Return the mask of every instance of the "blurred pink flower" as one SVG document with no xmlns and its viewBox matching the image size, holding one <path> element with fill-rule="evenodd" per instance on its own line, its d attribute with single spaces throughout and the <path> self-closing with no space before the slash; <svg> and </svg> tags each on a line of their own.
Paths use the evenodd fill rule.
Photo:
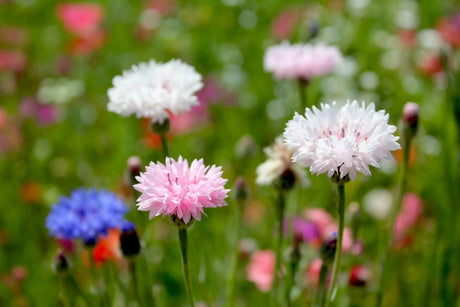
<svg viewBox="0 0 460 307">
<path fill-rule="evenodd" d="M 314 285 L 318 285 L 319 281 L 319 277 L 322 264 L 322 260 L 321 258 L 317 258 L 313 260 L 308 267 L 307 272 L 307 283 L 310 284 Z"/>
<path fill-rule="evenodd" d="M 103 7 L 99 4 L 95 3 L 72 3 L 62 3 L 57 6 L 56 12 L 58 17 L 61 21 L 65 29 L 69 32 L 75 35 L 83 37 L 87 36 L 97 30 L 101 22 L 104 15 L 104 11 Z"/>
<path fill-rule="evenodd" d="M 252 254 L 250 263 L 247 269 L 247 277 L 249 281 L 255 283 L 256 287 L 263 292 L 267 292 L 271 289 L 272 285 L 274 272 L 275 262 L 276 261 L 274 252 L 270 250 L 260 250 L 262 251 L 257 251 Z"/>
<path fill-rule="evenodd" d="M 24 29 L 20 27 L 12 26 L 0 26 L 0 43 L 3 43 L 8 45 L 21 47 L 27 45 L 27 44 L 29 40 L 28 32 Z"/>
<path fill-rule="evenodd" d="M 269 47 L 266 51 L 264 57 L 264 69 L 268 72 L 272 72 L 277 79 L 303 79 L 308 80 L 314 77 L 322 76 L 335 70 L 342 60 L 342 56 L 338 48 L 334 46 L 329 46 L 322 44 L 295 44 L 291 45 L 284 41 L 282 44 Z"/>
<path fill-rule="evenodd" d="M 152 9 L 156 11 L 161 15 L 167 15 L 171 13 L 172 13 L 176 6 L 176 5 L 175 1 L 171 0 L 150 0 L 146 3 L 147 8 Z"/>
<path fill-rule="evenodd" d="M 414 193 L 406 193 L 403 198 L 402 207 L 396 218 L 394 232 L 394 237 L 396 242 L 400 241 L 406 235 L 410 228 L 416 224 L 421 214 L 422 210 L 422 202 L 418 195 Z"/>
<path fill-rule="evenodd" d="M 405 47 L 410 49 L 416 47 L 417 43 L 417 33 L 415 30 L 411 29 L 401 29 L 400 31 L 399 29 L 398 35 L 399 39 L 404 46 Z"/>
<path fill-rule="evenodd" d="M 3 49 L 5 50 L 0 50 L 0 71 L 5 70 L 7 70 L 15 72 L 22 72 L 26 67 L 26 61 L 27 63 L 26 55 L 22 52 L 21 51 L 9 50 Z"/>
<path fill-rule="evenodd" d="M 286 39 L 290 37 L 295 27 L 299 21 L 301 14 L 298 8 L 290 8 L 281 12 L 275 19 L 272 23 L 271 28 L 272 35 L 277 39 L 281 40 L 282 39 Z"/>
<path fill-rule="evenodd" d="M 58 111 L 55 105 L 43 104 L 38 102 L 35 98 L 31 97 L 24 97 L 21 101 L 20 108 L 20 112 L 23 117 L 28 118 L 34 118 L 38 125 L 42 126 L 46 126 L 55 123 L 58 119 L 59 116 Z"/>
<path fill-rule="evenodd" d="M 446 18 L 441 18 L 437 24 L 436 29 L 444 40 L 446 42 L 454 47 L 456 47 L 460 46 L 460 24 L 455 23 L 455 19 L 451 20 Z"/>
<path fill-rule="evenodd" d="M 177 161 L 168 157 L 165 164 L 151 162 L 149 166 L 146 167 L 146 171 L 135 178 L 140 182 L 133 187 L 142 193 L 138 200 L 138 210 L 143 211 L 149 211 L 149 219 L 159 215 L 173 215 L 182 220 L 187 224 L 192 217 L 199 221 L 203 212 L 203 208 L 210 207 L 208 208 L 226 206 L 225 198 L 227 197 L 230 190 L 223 188 L 227 180 L 222 178 L 222 174 L 221 167 L 211 166 L 205 166 L 202 159 L 193 161 L 189 167 L 187 160 L 180 157 Z"/>
<path fill-rule="evenodd" d="M 22 142 L 22 136 L 18 124 L 14 119 L 10 118 L 4 109 L 0 107 L 0 153 L 17 151 L 20 147 Z"/>
<path fill-rule="evenodd" d="M 306 219 L 314 223 L 318 229 L 320 233 L 320 235 L 322 239 L 326 238 L 329 234 L 327 232 L 329 226 L 335 224 L 335 220 L 332 217 L 328 212 L 321 208 L 310 208 L 305 210 L 305 215 Z"/>
<path fill-rule="evenodd" d="M 418 61 L 417 65 L 419 69 L 422 74 L 428 76 L 432 76 L 443 71 L 441 60 L 439 56 L 440 55 L 432 54 L 425 54 L 418 59 Z"/>
<path fill-rule="evenodd" d="M 332 217 L 332 216 L 323 209 L 319 208 L 310 208 L 305 210 L 305 218 L 315 224 L 318 229 L 320 234 L 321 240 L 324 240 L 330 237 L 334 233 L 338 233 L 338 225 L 336 221 Z M 343 233 L 342 252 L 348 252 L 352 249 L 353 245 L 353 237 L 351 229 L 345 227 Z"/>
<path fill-rule="evenodd" d="M 297 240 L 305 242 L 313 245 L 317 247 L 319 246 L 321 241 L 319 231 L 316 225 L 312 222 L 299 217 L 293 217 L 291 221 L 291 231 L 296 239 Z M 288 220 L 284 220 L 283 227 L 283 231 L 285 235 L 287 235 L 288 227 L 288 223 L 287 225 Z"/>
</svg>

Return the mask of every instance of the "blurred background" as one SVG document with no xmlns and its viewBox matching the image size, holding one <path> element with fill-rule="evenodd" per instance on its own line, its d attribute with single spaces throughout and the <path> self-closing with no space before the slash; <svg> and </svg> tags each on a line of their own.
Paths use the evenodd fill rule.
<svg viewBox="0 0 460 307">
<path fill-rule="evenodd" d="M 205 1 L 155 0 L 141 1 L 93 1 L 78 5 L 73 2 L 26 0 L 0 0 L 0 306 L 54 306 L 58 304 L 57 279 L 51 265 L 59 244 L 46 233 L 45 220 L 52 204 L 78 187 L 106 188 L 115 192 L 131 207 L 128 217 L 137 224 L 144 244 L 143 256 L 148 264 L 152 290 L 164 306 L 179 306 L 185 299 L 175 230 L 167 220 L 159 217 L 149 222 L 147 213 L 136 212 L 127 171 L 127 161 L 130 156 L 140 156 L 143 165 L 162 159 L 160 139 L 149 131 L 148 122 L 131 117 L 123 118 L 107 111 L 107 89 L 112 86 L 112 78 L 133 65 L 153 59 L 163 62 L 178 58 L 193 66 L 203 75 L 204 87 L 198 94 L 200 105 L 187 114 L 172 117 L 169 138 L 171 157 L 204 158 L 205 164 L 221 165 L 230 189 L 237 176 L 243 176 L 250 186 L 251 195 L 244 208 L 241 246 L 236 288 L 238 307 L 270 302 L 270 295 L 262 292 L 246 278 L 246 268 L 254 251 L 273 248 L 274 201 L 276 194 L 273 188 L 255 186 L 256 167 L 266 159 L 263 149 L 282 133 L 286 123 L 300 107 L 297 83 L 291 80 L 276 80 L 262 68 L 265 49 L 286 40 L 292 42 L 320 42 L 337 46 L 345 57 L 336 72 L 312 81 L 306 93 L 311 104 L 352 99 L 373 103 L 390 114 L 390 124 L 398 125 L 404 104 L 411 100 L 420 104 L 420 126 L 411 157 L 407 191 L 417 196 L 421 210 L 392 253 L 388 267 L 390 274 L 384 306 L 458 306 L 459 276 L 458 182 L 458 115 L 457 70 L 460 58 L 460 6 L 454 1 L 405 0 L 373 1 L 368 0 L 290 1 L 221 0 Z M 360 252 L 344 259 L 344 285 L 349 282 L 347 273 L 356 265 L 368 267 L 370 275 L 361 286 L 351 284 L 341 293 L 341 306 L 372 306 L 378 279 L 379 237 L 385 225 L 364 202 L 385 203 L 385 196 L 369 193 L 379 189 L 394 195 L 400 153 L 394 161 L 387 161 L 369 177 L 361 176 L 347 185 L 347 204 L 355 202 L 361 210 L 360 230 L 354 234 L 364 247 Z M 208 217 L 196 222 L 190 232 L 192 275 L 196 299 L 212 306 L 223 306 L 233 235 L 234 202 L 229 200 L 229 207 L 207 211 Z M 302 215 L 305 208 L 323 208 L 335 218 L 335 192 L 327 176 L 310 176 L 311 185 L 308 189 L 295 188 L 288 197 L 288 215 Z M 298 278 L 296 302 L 300 306 L 313 294 L 315 285 L 307 274 L 318 249 L 305 245 Z M 85 284 L 85 276 L 75 272 L 78 281 Z M 82 257 L 74 255 L 75 269 Z M 101 259 L 117 263 L 116 256 Z"/>
</svg>

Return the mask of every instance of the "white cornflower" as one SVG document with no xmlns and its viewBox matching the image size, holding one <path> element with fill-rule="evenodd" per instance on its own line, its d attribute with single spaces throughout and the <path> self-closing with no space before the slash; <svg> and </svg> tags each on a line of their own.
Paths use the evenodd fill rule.
<svg viewBox="0 0 460 307">
<path fill-rule="evenodd" d="M 266 153 L 268 159 L 257 167 L 256 172 L 257 176 L 256 180 L 256 184 L 261 185 L 270 185 L 280 178 L 283 173 L 287 170 L 291 170 L 294 175 L 295 179 L 301 186 L 306 187 L 309 183 L 304 170 L 300 165 L 292 162 L 292 156 L 294 151 L 284 144 L 281 137 L 278 137 L 272 146 L 264 148 L 264 152 Z"/>
<path fill-rule="evenodd" d="M 178 60 L 172 60 L 166 63 L 158 63 L 152 60 L 147 63 L 141 63 L 138 65 L 133 65 L 131 69 L 124 71 L 121 76 L 115 76 L 112 81 L 113 87 L 108 90 L 109 101 L 108 106 L 108 110 L 119 114 L 123 116 L 128 116 L 134 114 L 138 117 L 150 118 L 154 122 L 164 123 L 162 122 L 169 117 L 168 112 L 175 115 L 189 111 L 191 107 L 198 104 L 196 92 L 202 88 L 202 77 L 193 67 Z"/>
<path fill-rule="evenodd" d="M 334 101 L 332 105 L 326 104 L 321 104 L 321 111 L 313 106 L 313 111 L 307 108 L 305 117 L 296 113 L 293 119 L 289 121 L 283 135 L 286 144 L 294 149 L 293 161 L 310 168 L 311 172 L 316 174 L 327 173 L 330 178 L 335 174 L 343 178 L 348 175 L 352 181 L 356 178 L 356 172 L 360 172 L 366 175 L 370 175 L 369 166 L 379 167 L 378 161 L 385 158 L 392 158 L 391 151 L 401 148 L 397 141 L 400 138 L 393 135 L 396 130 L 395 126 L 388 124 L 389 115 L 382 110 L 377 112 L 373 103 L 366 107 L 363 101 L 361 107 L 357 101 L 348 101 L 343 107 L 339 107 Z"/>
</svg>

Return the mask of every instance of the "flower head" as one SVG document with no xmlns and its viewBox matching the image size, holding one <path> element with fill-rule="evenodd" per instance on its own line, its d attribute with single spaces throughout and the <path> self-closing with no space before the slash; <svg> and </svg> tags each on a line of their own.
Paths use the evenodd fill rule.
<svg viewBox="0 0 460 307">
<path fill-rule="evenodd" d="M 211 166 L 205 166 L 202 159 L 193 161 L 189 167 L 187 160 L 180 157 L 177 161 L 168 157 L 165 164 L 152 162 L 146 167 L 146 171 L 135 178 L 140 182 L 133 187 L 142 193 L 138 200 L 138 210 L 143 211 L 149 211 L 149 219 L 159 215 L 173 215 L 182 220 L 187 224 L 192 217 L 199 221 L 202 213 L 204 214 L 203 208 L 208 207 L 219 207 L 227 205 L 224 200 L 228 195 L 230 190 L 223 188 L 227 180 L 222 178 L 222 174 L 221 167 Z"/>
<path fill-rule="evenodd" d="M 272 285 L 275 266 L 276 257 L 274 252 L 270 250 L 260 250 L 262 251 L 257 251 L 252 254 L 250 263 L 247 268 L 247 272 L 248 280 L 254 282 L 259 290 L 263 292 L 267 292 L 271 289 Z"/>
<path fill-rule="evenodd" d="M 369 166 L 379 167 L 378 161 L 385 158 L 392 159 L 391 151 L 399 149 L 400 145 L 396 141 L 400 138 L 393 135 L 396 130 L 395 126 L 388 124 L 389 115 L 382 111 L 376 112 L 373 102 L 365 108 L 364 102 L 360 108 L 358 101 L 348 102 L 341 108 L 335 102 L 331 105 L 327 104 L 321 104 L 321 111 L 313 106 L 313 111 L 307 108 L 305 117 L 296 113 L 293 119 L 288 122 L 284 134 L 285 143 L 296 150 L 292 160 L 310 168 L 311 172 L 316 174 L 327 173 L 330 178 L 335 174 L 343 178 L 347 176 L 354 180 L 358 171 L 366 175 L 371 175 Z"/>
<path fill-rule="evenodd" d="M 274 73 L 275 77 L 279 79 L 288 79 L 293 78 L 310 80 L 313 77 L 322 76 L 333 71 L 342 60 L 342 56 L 337 47 L 320 44 L 313 45 L 311 44 L 295 44 L 291 45 L 285 41 L 282 44 L 270 47 L 266 50 L 264 58 L 264 70 Z"/>
<path fill-rule="evenodd" d="M 272 146 L 264 148 L 264 152 L 266 153 L 268 159 L 257 167 L 256 171 L 257 177 L 255 182 L 259 185 L 269 185 L 273 184 L 288 170 L 293 174 L 295 179 L 300 185 L 305 187 L 310 183 L 301 165 L 292 162 L 292 156 L 294 152 L 290 147 L 283 143 L 282 138 L 278 137 Z"/>
<path fill-rule="evenodd" d="M 138 117 L 144 117 L 149 118 L 154 122 L 164 123 L 162 122 L 169 117 L 168 111 L 175 115 L 189 111 L 191 107 L 199 104 L 198 100 L 195 93 L 202 88 L 201 76 L 194 68 L 178 60 L 172 60 L 166 63 L 158 63 L 152 60 L 147 63 L 142 63 L 133 66 L 130 70 L 124 71 L 122 75 L 113 77 L 113 87 L 108 90 L 109 103 L 108 104 L 108 110 L 119 114 L 123 116 L 128 116 L 134 114 Z"/>
<path fill-rule="evenodd" d="M 102 6 L 98 4 L 94 3 L 60 3 L 56 9 L 58 18 L 60 19 L 64 26 L 67 31 L 76 35 L 81 36 L 85 36 L 91 33 L 97 29 L 102 21 L 104 14 L 104 10 Z"/>
<path fill-rule="evenodd" d="M 46 227 L 48 228 L 50 235 L 58 239 L 81 239 L 87 242 L 95 241 L 100 236 L 106 234 L 109 229 L 120 227 L 125 220 L 124 216 L 128 209 L 113 193 L 103 190 L 98 191 L 94 189 L 87 190 L 80 188 L 72 192 L 70 197 L 61 197 L 58 203 L 54 204 L 46 220 Z"/>
</svg>

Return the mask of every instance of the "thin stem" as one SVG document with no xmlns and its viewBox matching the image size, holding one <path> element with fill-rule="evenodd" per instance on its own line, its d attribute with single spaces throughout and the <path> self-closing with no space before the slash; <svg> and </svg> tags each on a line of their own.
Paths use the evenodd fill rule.
<svg viewBox="0 0 460 307">
<path fill-rule="evenodd" d="M 381 258 L 380 265 L 380 277 L 379 284 L 377 292 L 376 301 L 376 307 L 381 306 L 383 298 L 383 291 L 385 287 L 386 279 L 386 274 L 385 267 L 387 260 L 389 252 L 393 243 L 395 221 L 398 214 L 401 206 L 405 188 L 406 185 L 408 168 L 410 148 L 411 144 L 411 138 L 407 137 L 404 141 L 403 156 L 400 177 L 398 186 L 398 190 L 391 218 L 389 227 L 390 235 L 387 241 L 387 245 L 385 249 Z"/>
<path fill-rule="evenodd" d="M 295 283 L 295 277 L 300 259 L 300 242 L 298 238 L 294 238 L 293 248 L 291 252 L 290 258 L 290 262 L 288 268 L 288 275 L 285 287 L 285 296 L 284 294 L 286 305 L 288 307 L 290 307 L 292 303 L 291 298 L 291 292 L 292 288 Z"/>
<path fill-rule="evenodd" d="M 298 81 L 299 96 L 302 108 L 301 113 L 305 112 L 305 110 L 308 106 L 307 96 L 305 91 L 309 83 L 309 81 L 304 79 L 299 78 Z"/>
<path fill-rule="evenodd" d="M 326 301 L 325 299 L 326 293 L 326 286 L 328 266 L 327 265 L 323 263 L 321 266 L 319 278 L 319 287 L 317 295 L 317 300 L 318 306 L 319 306 L 323 307 Z"/>
<path fill-rule="evenodd" d="M 190 305 L 190 307 L 194 307 L 193 295 L 192 294 L 190 278 L 189 267 L 188 259 L 187 254 L 188 243 L 187 238 L 187 229 L 185 228 L 179 227 L 179 240 L 181 252 L 181 257 L 186 291 Z"/>
<path fill-rule="evenodd" d="M 141 306 L 143 302 L 142 301 L 139 293 L 139 289 L 137 280 L 136 267 L 135 261 L 134 259 L 130 259 L 129 264 L 129 270 L 130 272 L 133 289 L 134 296 L 137 302 L 138 302 Z"/>
<path fill-rule="evenodd" d="M 242 211 L 243 203 L 239 202 L 235 207 L 235 236 L 234 241 L 233 252 L 231 262 L 230 271 L 227 289 L 227 299 L 226 306 L 230 307 L 234 305 L 235 281 L 237 268 L 238 266 L 238 259 L 239 251 L 238 247 L 240 236 L 240 232 L 242 217 Z"/>
<path fill-rule="evenodd" d="M 275 251 L 276 259 L 274 274 L 274 279 L 273 292 L 276 302 L 280 302 L 279 301 L 280 276 L 282 275 L 281 268 L 282 242 L 283 244 L 283 223 L 285 207 L 285 197 L 284 193 L 282 189 L 279 190 L 279 197 L 277 205 L 276 203 L 277 227 L 277 236 L 276 247 Z"/>
<path fill-rule="evenodd" d="M 338 236 L 337 240 L 337 244 L 333 266 L 332 271 L 332 277 L 330 286 L 328 292 L 326 304 L 325 306 L 328 306 L 330 302 L 335 298 L 333 298 L 335 291 L 335 286 L 336 280 L 340 266 L 340 264 L 342 253 L 342 243 L 344 224 L 345 190 L 344 183 L 338 183 L 337 186 L 338 187 L 337 194 L 337 202 L 339 222 Z"/>
<path fill-rule="evenodd" d="M 72 286 L 73 290 L 77 292 L 85 302 L 86 304 L 86 306 L 91 306 L 95 303 L 92 303 L 86 294 L 79 286 L 76 281 L 71 275 L 67 275 L 67 278 L 70 285 Z"/>
<path fill-rule="evenodd" d="M 166 135 L 166 133 L 159 133 L 161 140 L 162 146 L 162 150 L 165 158 L 169 156 L 169 150 Z"/>
<path fill-rule="evenodd" d="M 66 281 L 66 276 L 61 275 L 60 277 L 59 275 L 59 282 L 61 291 L 60 292 L 60 297 L 62 300 L 62 302 L 63 306 L 67 307 L 72 306 L 72 305 L 69 300 L 69 295 L 67 290 Z"/>
</svg>

